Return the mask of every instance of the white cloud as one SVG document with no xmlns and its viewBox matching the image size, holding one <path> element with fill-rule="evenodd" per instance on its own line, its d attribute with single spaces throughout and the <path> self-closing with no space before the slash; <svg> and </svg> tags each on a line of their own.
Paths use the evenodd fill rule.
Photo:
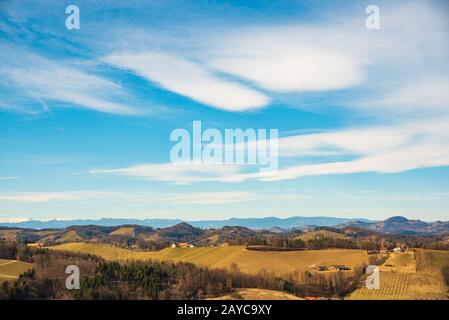
<svg viewBox="0 0 449 320">
<path fill-rule="evenodd" d="M 103 112 L 122 115 L 137 115 L 145 113 L 141 109 L 129 106 L 124 103 L 114 101 L 115 98 L 123 98 L 124 93 L 119 86 L 114 83 L 99 76 L 89 74 L 83 70 L 82 66 L 78 65 L 77 68 L 69 66 L 63 63 L 53 62 L 39 56 L 30 54 L 26 54 L 18 50 L 3 46 L 0 47 L 4 52 L 1 56 L 11 63 L 5 63 L 0 73 L 3 77 L 2 81 L 5 86 L 13 86 L 17 94 L 23 94 L 41 104 L 44 110 L 48 111 L 50 105 L 49 100 L 63 102 L 67 104 Z M 21 101 L 17 109 L 23 108 L 25 101 Z M 9 56 L 2 56 L 7 53 Z M 8 105 L 6 101 L 2 103 Z M 11 60 L 14 56 L 15 60 Z M 14 106 L 14 101 L 11 102 Z"/>
<path fill-rule="evenodd" d="M 326 92 L 348 89 L 364 90 L 360 96 L 352 95 L 346 100 L 338 100 L 338 104 L 356 109 L 394 109 L 406 111 L 438 105 L 445 107 L 447 96 L 445 87 L 449 79 L 443 70 L 448 68 L 447 58 L 448 48 L 446 19 L 434 6 L 417 2 L 382 6 L 381 30 L 375 31 L 367 30 L 364 23 L 364 11 L 346 13 L 344 21 L 331 18 L 313 23 L 258 25 L 239 25 L 238 30 L 229 28 L 190 31 L 191 35 L 182 39 L 173 37 L 173 33 L 160 32 L 157 37 L 141 38 L 138 30 L 128 31 L 131 35 L 139 34 L 127 53 L 117 49 L 103 60 L 122 69 L 130 70 L 168 90 L 190 98 L 203 104 L 230 111 L 238 111 L 259 108 L 268 105 L 272 99 L 288 99 L 288 93 Z M 436 76 L 434 72 L 440 72 L 443 76 Z"/>
<path fill-rule="evenodd" d="M 268 200 L 273 201 L 297 200 L 303 198 L 299 195 L 295 194 L 265 194 L 247 191 L 230 191 L 208 192 L 186 192 L 180 193 L 146 192 L 129 192 L 107 191 L 67 191 L 63 192 L 47 192 L 0 194 L 0 202 L 29 203 L 40 203 L 58 201 L 73 201 L 97 199 L 106 199 L 109 201 L 117 200 L 131 204 L 146 204 L 153 203 L 176 204 L 189 204 L 193 205 L 200 204 L 223 204 L 243 202 Z"/>
<path fill-rule="evenodd" d="M 332 174 L 343 174 L 367 172 L 388 173 L 402 172 L 415 169 L 449 165 L 449 128 L 447 124 L 449 119 L 443 118 L 438 120 L 417 122 L 405 125 L 345 130 L 324 133 L 305 135 L 284 138 L 279 140 L 280 155 L 286 157 L 322 156 L 319 163 L 299 165 L 293 166 L 262 175 L 257 173 L 247 174 L 240 174 L 228 177 L 222 181 L 241 181 L 252 179 L 267 181 L 286 180 L 299 178 L 305 176 Z M 348 158 L 347 160 L 335 161 L 325 157 L 330 155 L 322 152 L 329 150 L 330 154 Z"/>
<path fill-rule="evenodd" d="M 398 111 L 412 113 L 422 115 L 422 110 L 426 113 L 444 112 L 449 113 L 449 78 L 446 76 L 438 76 L 432 75 L 430 76 L 424 76 L 418 79 L 413 79 L 385 93 L 383 97 L 376 98 L 374 101 L 361 103 L 361 106 L 366 106 L 382 112 L 387 108 L 390 113 L 394 113 Z"/>
<path fill-rule="evenodd" d="M 62 101 L 98 111 L 116 114 L 133 115 L 143 113 L 137 109 L 123 104 L 112 102 L 101 97 L 101 92 L 119 90 L 116 85 L 101 78 L 96 76 L 89 75 L 78 70 L 54 65 L 46 65 L 44 68 L 40 67 L 14 68 L 7 71 L 8 78 L 27 91 L 26 92 L 40 101 L 49 99 Z"/>
<path fill-rule="evenodd" d="M 120 68 L 128 69 L 153 82 L 168 90 L 190 98 L 201 103 L 221 109 L 232 111 L 241 111 L 263 107 L 269 102 L 269 98 L 257 91 L 236 82 L 222 79 L 212 73 L 205 67 L 197 63 L 170 54 L 151 52 L 144 52 L 146 53 L 134 54 L 123 53 L 110 55 L 105 58 L 106 62 Z"/>
<path fill-rule="evenodd" d="M 12 193 L 0 194 L 0 201 L 17 202 L 25 202 L 34 203 L 38 202 L 61 201 L 68 201 L 85 199 L 98 198 L 106 198 L 111 197 L 116 195 L 115 193 L 94 191 L 71 191 L 67 192 L 34 192 Z"/>
<path fill-rule="evenodd" d="M 276 171 L 262 172 L 248 172 L 247 167 L 243 166 L 192 164 L 146 164 L 124 168 L 105 170 L 93 170 L 92 173 L 110 173 L 138 177 L 151 180 L 185 183 L 204 181 L 239 182 L 250 180 L 269 181 L 294 179 L 306 176 L 333 174 L 343 174 L 367 172 L 388 173 L 396 173 L 415 169 L 449 165 L 449 119 L 443 118 L 436 120 L 411 123 L 407 124 L 338 130 L 321 133 L 299 135 L 282 138 L 278 140 L 280 161 L 282 165 L 282 159 L 291 158 L 295 159 L 313 157 L 315 163 L 289 166 Z M 337 156 L 344 159 L 336 161 L 331 158 Z"/>
<path fill-rule="evenodd" d="M 219 180 L 223 177 L 235 174 L 239 172 L 242 166 L 232 165 L 207 164 L 189 163 L 185 164 L 177 163 L 156 163 L 154 164 L 143 164 L 124 168 L 112 169 L 91 170 L 90 173 L 95 174 L 100 174 L 109 173 L 127 176 L 131 176 L 143 178 L 148 180 L 165 181 L 183 184 L 184 183 L 203 181 L 214 181 Z"/>
<path fill-rule="evenodd" d="M 317 34 L 317 30 L 299 27 L 268 28 L 254 29 L 233 34 L 225 38 L 218 44 L 219 50 L 214 49 L 212 54 L 208 54 L 205 59 L 215 69 L 249 80 L 266 89 L 279 92 L 306 91 L 324 91 L 340 89 L 354 86 L 362 82 L 362 73 L 360 61 L 348 50 L 344 51 L 320 44 L 306 36 L 309 32 L 313 32 L 318 38 L 324 35 Z"/>
<path fill-rule="evenodd" d="M 18 176 L 0 176 L 0 180 L 14 180 L 18 179 Z"/>
</svg>

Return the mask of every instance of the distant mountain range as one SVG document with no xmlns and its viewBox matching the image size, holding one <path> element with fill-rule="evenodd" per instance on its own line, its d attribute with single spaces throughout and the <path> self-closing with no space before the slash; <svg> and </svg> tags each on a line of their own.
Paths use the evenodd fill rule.
<svg viewBox="0 0 449 320">
<path fill-rule="evenodd" d="M 372 239 L 372 237 L 399 236 L 429 236 L 433 239 L 440 238 L 444 241 L 449 241 L 449 222 L 425 222 L 418 220 L 409 220 L 403 217 L 392 217 L 383 221 L 356 221 L 348 219 L 321 217 L 310 218 L 300 217 L 294 217 L 286 219 L 274 218 L 250 219 L 232 219 L 220 221 L 199 221 L 174 223 L 178 220 L 140 220 L 133 224 L 127 223 L 136 220 L 119 219 L 82 220 L 62 221 L 31 221 L 5 224 L 0 227 L 0 240 L 31 242 L 39 242 L 47 245 L 52 244 L 79 241 L 119 244 L 126 246 L 149 246 L 153 250 L 161 249 L 174 242 L 188 242 L 198 246 L 218 245 L 227 242 L 242 244 L 247 242 L 260 243 L 276 237 L 294 239 L 299 235 L 314 236 L 321 233 L 332 237 L 348 239 Z"/>
<path fill-rule="evenodd" d="M 314 226 L 333 227 L 339 225 L 359 222 L 364 223 L 371 223 L 375 222 L 365 219 L 354 219 L 330 217 L 304 217 L 297 216 L 286 218 L 269 217 L 261 218 L 233 218 L 225 220 L 208 220 L 186 221 L 178 219 L 117 219 L 113 218 L 91 219 L 63 220 L 51 220 L 47 221 L 31 220 L 21 222 L 5 223 L 0 222 L 0 226 L 12 228 L 30 228 L 34 229 L 63 228 L 76 225 L 80 226 L 87 225 L 109 226 L 132 225 L 148 226 L 154 228 L 164 228 L 173 226 L 180 223 L 185 222 L 197 228 L 221 228 L 225 226 L 239 226 L 254 229 L 269 229 L 273 228 L 290 229 L 299 229 Z"/>
<path fill-rule="evenodd" d="M 374 231 L 387 234 L 414 235 L 436 235 L 449 233 L 449 221 L 426 222 L 419 220 L 410 220 L 404 217 L 399 216 L 395 216 L 382 221 L 375 222 L 355 221 L 343 224 L 342 226 L 353 226 L 368 230 Z"/>
<path fill-rule="evenodd" d="M 295 229 L 306 230 L 318 227 L 331 227 L 336 228 L 355 227 L 379 233 L 389 234 L 410 235 L 436 235 L 449 234 L 449 221 L 444 222 L 440 221 L 432 222 L 427 222 L 419 220 L 410 220 L 404 217 L 397 216 L 389 218 L 383 221 L 375 221 L 364 219 L 354 219 L 330 217 L 306 217 L 294 216 L 296 217 L 282 218 L 271 217 L 259 218 L 233 218 L 225 220 L 209 220 L 187 221 L 176 219 L 116 219 L 112 218 L 77 220 L 57 220 L 43 221 L 33 220 L 10 223 L 0 223 L 0 227 L 11 228 L 36 229 L 62 229 L 74 226 L 85 226 L 116 227 L 126 225 L 149 227 L 153 229 L 169 228 L 178 225 L 188 224 L 193 227 L 201 229 L 218 229 L 228 226 L 233 226 L 246 228 L 254 230 L 266 230 L 275 233 L 280 233 Z"/>
<path fill-rule="evenodd" d="M 31 242 L 37 242 L 45 244 L 51 244 L 82 241 L 114 244 L 123 246 L 138 245 L 142 246 L 142 241 L 146 241 L 153 250 L 166 247 L 167 243 L 180 242 L 187 242 L 192 243 L 198 246 L 205 246 L 216 245 L 229 241 L 241 243 L 256 238 L 262 240 L 271 235 L 276 235 L 276 233 L 270 231 L 254 230 L 239 226 L 226 226 L 222 228 L 212 229 L 208 229 L 198 228 L 184 222 L 169 227 L 156 229 L 152 227 L 137 225 L 103 226 L 93 225 L 71 226 L 66 228 L 50 229 L 42 229 L 38 230 L 34 229 L 0 227 L 0 240 Z"/>
</svg>

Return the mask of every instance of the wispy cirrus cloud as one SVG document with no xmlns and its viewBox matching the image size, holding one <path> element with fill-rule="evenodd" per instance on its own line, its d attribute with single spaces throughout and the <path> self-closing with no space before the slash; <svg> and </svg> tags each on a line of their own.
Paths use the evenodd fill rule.
<svg viewBox="0 0 449 320">
<path fill-rule="evenodd" d="M 260 92 L 243 85 L 237 82 L 223 79 L 215 75 L 205 66 L 168 53 L 152 52 L 134 54 L 124 53 L 115 53 L 104 58 L 104 61 L 117 67 L 130 70 L 150 81 L 153 81 L 165 89 L 190 98 L 194 100 L 213 107 L 229 111 L 240 111 L 254 109 L 262 107 L 268 104 L 270 100 L 267 96 Z"/>
<path fill-rule="evenodd" d="M 348 126 L 344 129 L 324 131 L 320 133 L 283 137 L 279 141 L 280 170 L 270 173 L 247 172 L 242 166 L 230 170 L 203 168 L 198 170 L 188 166 L 178 167 L 171 164 L 146 164 L 96 172 L 139 177 L 150 180 L 188 183 L 202 181 L 238 182 L 249 180 L 259 180 L 266 181 L 296 179 L 304 176 L 369 172 L 386 173 L 402 172 L 415 169 L 449 165 L 449 135 L 446 129 L 449 100 L 448 91 L 449 79 L 443 70 L 448 70 L 449 43 L 447 39 L 447 22 L 444 16 L 433 7 L 416 2 L 382 8 L 382 29 L 374 32 L 365 29 L 363 19 L 351 17 L 342 22 L 330 21 L 307 25 L 301 24 L 242 27 L 238 31 L 228 30 L 219 35 L 204 36 L 208 41 L 197 41 L 194 50 L 177 49 L 167 50 L 167 56 L 185 57 L 198 60 L 203 68 L 227 75 L 245 84 L 250 83 L 270 97 L 293 93 L 328 92 L 357 89 L 349 99 L 347 95 L 339 102 L 343 107 L 363 112 L 369 109 L 374 123 L 385 122 L 381 125 Z M 146 78 L 155 80 L 159 76 L 148 72 Z M 282 159 L 289 159 L 288 165 L 282 166 Z M 189 73 L 181 68 L 176 69 L 182 74 Z M 133 58 L 139 60 L 140 55 Z"/>
<path fill-rule="evenodd" d="M 394 88 L 390 89 L 382 96 L 372 100 L 359 103 L 362 108 L 368 108 L 383 112 L 387 111 L 391 114 L 395 114 L 400 113 L 404 115 L 422 117 L 424 115 L 434 115 L 448 114 L 449 112 L 449 78 L 438 74 L 434 74 L 429 76 L 424 75 L 420 78 L 416 79 L 408 80 Z"/>
<path fill-rule="evenodd" d="M 239 173 L 243 166 L 236 165 L 191 163 L 150 163 L 148 164 L 144 164 L 121 168 L 109 169 L 96 169 L 90 170 L 90 174 L 112 174 L 124 176 L 137 177 L 142 178 L 147 180 L 164 181 L 181 184 L 195 182 L 215 181 L 220 180 L 224 177 Z"/>
<path fill-rule="evenodd" d="M 298 200 L 302 198 L 302 195 L 292 194 L 269 194 L 247 191 L 222 191 L 200 192 L 174 192 L 170 193 L 158 192 L 141 192 L 99 191 L 92 190 L 88 191 L 74 191 L 52 192 L 33 192 L 11 193 L 0 193 L 0 202 L 27 203 L 42 203 L 60 201 L 77 201 L 97 199 L 104 199 L 135 204 L 162 203 L 179 204 L 211 204 L 223 204 L 253 201 L 269 200 L 272 201 Z"/>
<path fill-rule="evenodd" d="M 40 105 L 45 112 L 56 102 L 62 103 L 68 106 L 84 108 L 102 112 L 123 115 L 141 115 L 147 112 L 137 107 L 129 105 L 123 101 L 124 92 L 120 86 L 109 80 L 85 71 L 82 65 L 72 66 L 66 62 L 54 62 L 35 54 L 29 53 L 7 46 L 0 46 L 3 51 L 0 56 L 11 63 L 3 64 L 1 72 L 2 78 L 1 82 L 4 88 L 12 88 L 16 94 L 15 100 L 4 94 L 1 104 L 11 109 L 20 109 L 27 104 L 31 105 L 30 100 Z M 17 96 L 21 96 L 21 101 L 17 101 Z"/>
<path fill-rule="evenodd" d="M 449 118 L 398 125 L 345 129 L 313 134 L 307 134 L 285 137 L 278 140 L 280 162 L 282 166 L 282 159 L 292 158 L 301 164 L 281 167 L 278 171 L 258 172 L 249 172 L 248 167 L 243 165 L 177 164 L 168 163 L 156 164 L 145 164 L 116 169 L 98 170 L 91 170 L 92 174 L 114 174 L 166 182 L 187 183 L 206 181 L 233 182 L 240 182 L 248 180 L 271 181 L 296 179 L 301 177 L 331 174 L 344 174 L 374 172 L 381 173 L 395 173 L 424 168 L 449 165 L 449 130 L 447 126 Z M 341 160 L 334 160 L 337 155 Z M 312 156 L 313 162 L 307 161 Z"/>
<path fill-rule="evenodd" d="M 128 27 L 127 32 L 134 41 L 127 41 L 125 50 L 120 38 L 108 46 L 111 53 L 103 58 L 105 62 L 122 69 L 128 70 L 167 90 L 191 99 L 202 104 L 229 111 L 242 111 L 265 107 L 287 98 L 290 94 L 329 93 L 357 89 L 362 94 L 344 98 L 337 97 L 339 106 L 376 112 L 379 108 L 406 111 L 424 101 L 423 108 L 429 104 L 440 104 L 448 99 L 437 98 L 445 94 L 441 90 L 449 79 L 441 70 L 448 68 L 447 57 L 449 46 L 447 39 L 447 25 L 444 15 L 432 6 L 418 2 L 404 2 L 393 5 L 382 5 L 382 30 L 372 31 L 365 29 L 363 12 L 348 12 L 344 21 L 331 17 L 315 23 L 242 24 L 237 28 L 226 26 L 218 30 L 212 27 L 208 30 L 191 28 L 183 37 L 176 37 L 176 32 L 165 32 L 159 29 L 157 37 L 142 35 L 142 29 Z M 412 99 L 413 95 L 407 98 L 408 92 L 414 92 L 418 100 Z M 301 108 L 301 103 L 293 102 L 294 107 Z M 315 107 L 323 107 L 316 103 Z"/>
<path fill-rule="evenodd" d="M 114 193 L 107 192 L 91 191 L 71 191 L 67 192 L 32 192 L 10 193 L 6 193 L 0 194 L 0 201 L 15 202 L 20 202 L 33 203 L 55 201 L 69 201 L 85 199 L 102 198 L 106 198 L 111 197 Z"/>
<path fill-rule="evenodd" d="M 397 173 L 416 169 L 449 165 L 449 131 L 446 118 L 436 120 L 426 120 L 418 122 L 399 125 L 383 126 L 345 130 L 283 138 L 279 140 L 280 155 L 286 157 L 295 157 L 320 156 L 318 163 L 296 165 L 281 169 L 270 174 L 261 175 L 256 173 L 238 175 L 227 178 L 231 181 L 243 181 L 249 179 L 256 179 L 266 181 L 286 180 L 309 176 L 331 174 L 343 174 L 372 172 L 381 173 Z M 344 160 L 335 161 L 322 154 L 326 150 L 333 156 L 345 157 Z"/>
</svg>

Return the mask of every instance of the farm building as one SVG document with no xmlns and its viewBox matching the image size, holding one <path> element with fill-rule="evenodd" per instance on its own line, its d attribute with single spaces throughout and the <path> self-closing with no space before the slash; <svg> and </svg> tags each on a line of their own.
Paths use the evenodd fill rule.
<svg viewBox="0 0 449 320">
<path fill-rule="evenodd" d="M 181 242 L 183 243 L 179 243 L 179 247 L 182 248 L 186 248 L 190 247 L 190 244 L 186 242 Z"/>
<path fill-rule="evenodd" d="M 177 247 L 175 243 L 174 242 L 171 246 L 171 248 L 176 248 Z"/>
<path fill-rule="evenodd" d="M 318 271 L 324 271 L 329 270 L 329 267 L 325 266 L 319 266 L 317 267 Z"/>
<path fill-rule="evenodd" d="M 44 245 L 41 243 L 29 243 L 28 242 L 27 247 L 34 248 L 42 248 Z"/>
</svg>

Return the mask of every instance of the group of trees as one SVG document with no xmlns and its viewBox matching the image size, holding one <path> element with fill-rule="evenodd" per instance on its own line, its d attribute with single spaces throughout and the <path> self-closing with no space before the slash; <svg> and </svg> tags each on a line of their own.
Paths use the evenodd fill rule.
<svg viewBox="0 0 449 320">
<path fill-rule="evenodd" d="M 80 290 L 74 292 L 74 297 L 78 299 L 201 299 L 208 297 L 230 292 L 235 288 L 247 288 L 245 287 L 268 289 L 288 292 L 300 296 L 343 297 L 357 288 L 360 278 L 364 271 L 363 267 L 357 268 L 352 272 L 346 273 L 340 272 L 325 274 L 321 274 L 306 272 L 298 272 L 282 277 L 278 277 L 272 273 L 262 272 L 256 275 L 242 274 L 235 265 L 228 270 L 199 267 L 189 263 L 151 262 L 133 262 L 125 264 L 121 264 L 114 262 L 100 263 L 97 268 L 94 276 L 83 281 Z"/>
<path fill-rule="evenodd" d="M 0 289 L 0 300 L 5 299 L 72 299 L 72 292 L 65 289 L 65 281 L 68 275 L 65 272 L 67 265 L 77 265 L 80 270 L 80 274 L 84 277 L 91 277 L 96 267 L 102 260 L 95 256 L 73 253 L 53 251 L 46 249 L 27 249 L 30 253 L 30 260 L 33 264 L 33 269 L 20 275 L 19 279 L 13 282 L 6 281 L 1 284 Z M 21 244 L 17 244 L 17 250 L 20 251 Z"/>
<path fill-rule="evenodd" d="M 283 291 L 302 296 L 310 296 L 341 297 L 355 289 L 363 272 L 362 268 L 357 268 L 349 272 L 340 272 L 325 274 L 302 272 L 296 272 L 282 277 L 263 271 L 255 275 L 251 275 L 240 272 L 236 264 L 227 269 L 211 269 L 194 265 L 189 263 L 178 263 L 151 261 L 139 262 L 133 261 L 121 263 L 115 262 L 107 262 L 95 256 L 66 252 L 53 251 L 46 249 L 26 249 L 31 252 L 31 259 L 33 263 L 33 269 L 21 275 L 17 281 L 9 283 L 4 281 L 0 288 L 0 299 L 199 299 L 231 292 L 236 288 L 244 288 L 248 287 Z M 80 269 L 81 281 L 79 290 L 66 290 L 65 285 L 66 275 L 65 268 L 69 265 L 77 265 Z M 6 258 L 10 258 L 21 250 L 21 245 L 1 243 L 0 251 Z"/>
<path fill-rule="evenodd" d="M 333 248 L 350 249 L 377 250 L 381 247 L 379 241 L 369 240 L 361 240 L 345 239 L 329 237 L 317 237 L 313 239 L 309 239 L 305 241 L 299 238 L 291 238 L 284 236 L 268 237 L 265 241 L 254 243 L 245 243 L 249 246 L 265 246 L 274 249 L 281 249 L 285 250 L 292 249 L 303 249 L 316 250 Z"/>
<path fill-rule="evenodd" d="M 74 298 L 79 299 L 200 299 L 208 296 L 232 291 L 232 278 L 228 272 L 224 270 L 203 268 L 187 263 L 181 263 L 157 262 L 153 262 L 131 262 L 122 264 L 115 262 L 103 262 L 98 265 L 96 269 L 93 277 L 87 278 L 82 281 L 80 290 L 74 291 Z"/>
<path fill-rule="evenodd" d="M 332 248 L 351 249 L 358 249 L 372 251 L 387 249 L 391 250 L 397 246 L 412 248 L 419 248 L 435 250 L 449 250 L 449 244 L 443 236 L 419 236 L 397 235 L 383 235 L 379 234 L 365 235 L 359 237 L 354 233 L 351 237 L 343 238 L 326 236 L 324 232 L 321 236 L 318 232 L 316 237 L 305 241 L 294 235 L 290 234 L 271 235 L 263 239 L 252 239 L 244 243 L 250 246 L 267 246 L 272 248 L 287 249 L 305 249 L 316 250 Z M 333 233 L 339 230 L 333 229 Z"/>
<path fill-rule="evenodd" d="M 16 259 L 27 262 L 32 262 L 32 254 L 30 249 L 24 244 L 19 244 L 14 242 L 0 241 L 0 259 L 10 259 L 14 260 Z"/>
</svg>

